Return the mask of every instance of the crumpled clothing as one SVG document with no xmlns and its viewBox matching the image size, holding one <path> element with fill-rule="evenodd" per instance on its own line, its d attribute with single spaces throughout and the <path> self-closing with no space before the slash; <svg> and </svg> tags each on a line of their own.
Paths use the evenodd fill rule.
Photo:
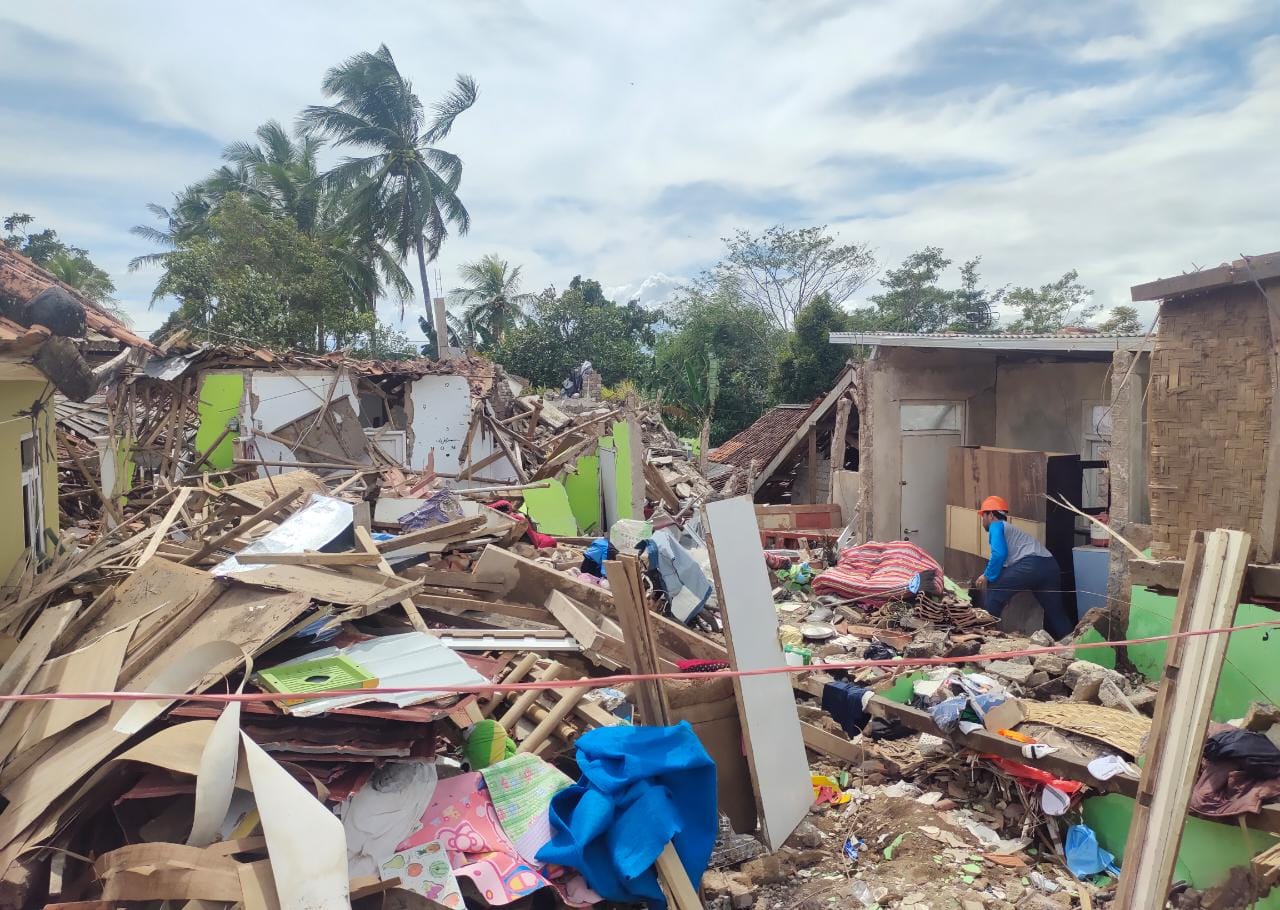
<svg viewBox="0 0 1280 910">
<path fill-rule="evenodd" d="M 861 734 L 871 718 L 864 708 L 871 691 L 846 681 L 836 680 L 825 683 L 822 694 L 822 709 L 838 722 L 847 736 L 853 737 Z"/>
<path fill-rule="evenodd" d="M 878 641 L 872 641 L 864 650 L 862 657 L 867 660 L 893 660 L 899 656 L 895 650 L 885 643 Z"/>
<path fill-rule="evenodd" d="M 1263 735 L 1220 724 L 1211 724 L 1204 751 L 1205 756 L 1191 794 L 1190 807 L 1204 816 L 1221 817 L 1258 812 L 1262 806 L 1280 797 L 1280 773 L 1272 769 L 1276 747 Z"/>
<path fill-rule="evenodd" d="M 668 842 L 672 843 L 691 881 L 700 881 L 709 861 L 717 833 L 716 768 L 687 721 L 671 727 L 605 727 L 589 731 L 577 740 L 577 760 L 582 776 L 578 783 L 554 795 L 550 808 L 552 839 L 537 855 L 538 860 L 578 869 L 592 889 L 608 900 L 629 903 L 644 901 L 659 909 L 667 907 L 653 864 Z"/>
</svg>

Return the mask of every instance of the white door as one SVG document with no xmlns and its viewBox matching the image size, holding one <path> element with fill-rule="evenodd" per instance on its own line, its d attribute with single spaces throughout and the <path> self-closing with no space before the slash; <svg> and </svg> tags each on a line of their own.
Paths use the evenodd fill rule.
<svg viewBox="0 0 1280 910">
<path fill-rule="evenodd" d="M 901 507 L 902 539 L 911 541 L 924 549 L 940 564 L 944 563 L 948 455 L 950 448 L 963 444 L 963 404 L 954 402 L 903 402 L 901 406 Z"/>
</svg>

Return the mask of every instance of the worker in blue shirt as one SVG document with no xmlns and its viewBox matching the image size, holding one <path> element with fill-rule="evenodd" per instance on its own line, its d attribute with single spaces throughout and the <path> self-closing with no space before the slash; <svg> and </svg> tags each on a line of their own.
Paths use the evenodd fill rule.
<svg viewBox="0 0 1280 910">
<path fill-rule="evenodd" d="M 1000 496 L 988 496 L 981 504 L 980 513 L 983 527 L 987 531 L 991 555 L 984 573 L 974 580 L 974 587 L 984 591 L 983 607 L 998 617 L 1015 594 L 1023 590 L 1031 591 L 1043 609 L 1045 630 L 1057 641 L 1073 632 L 1075 624 L 1067 614 L 1063 605 L 1061 571 L 1057 561 L 1034 537 L 1008 523 L 1009 505 Z"/>
</svg>

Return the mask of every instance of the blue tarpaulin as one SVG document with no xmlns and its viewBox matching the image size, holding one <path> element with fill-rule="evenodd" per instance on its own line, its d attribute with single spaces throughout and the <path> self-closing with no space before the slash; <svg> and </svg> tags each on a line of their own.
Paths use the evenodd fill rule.
<svg viewBox="0 0 1280 910">
<path fill-rule="evenodd" d="M 623 902 L 646 901 L 658 908 L 667 906 L 653 866 L 666 844 L 671 841 L 691 881 L 698 882 L 707 866 L 717 833 L 716 768 L 687 721 L 671 727 L 607 727 L 589 731 L 577 740 L 577 760 L 582 776 L 578 783 L 554 795 L 549 808 L 553 839 L 537 853 L 537 860 L 578 869 L 592 889 L 608 900 Z"/>
</svg>

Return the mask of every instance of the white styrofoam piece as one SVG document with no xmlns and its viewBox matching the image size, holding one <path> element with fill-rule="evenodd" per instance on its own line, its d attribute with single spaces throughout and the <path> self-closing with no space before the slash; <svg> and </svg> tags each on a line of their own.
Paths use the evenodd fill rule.
<svg viewBox="0 0 1280 910">
<path fill-rule="evenodd" d="M 445 473 L 458 473 L 460 466 L 458 458 L 473 416 L 469 382 L 465 377 L 449 375 L 428 375 L 415 380 L 406 388 L 406 402 L 412 438 L 409 460 L 411 469 L 422 470 L 426 467 L 429 453 L 435 448 L 435 470 Z"/>
<path fill-rule="evenodd" d="M 734 682 L 766 843 L 770 850 L 777 850 L 806 816 L 813 800 L 810 772 L 790 677 L 786 674 L 734 678 Z M 733 669 L 752 670 L 784 666 L 784 659 L 777 638 L 777 616 L 754 508 L 749 498 L 741 497 L 707 504 L 704 512 L 710 537 L 716 585 Z"/>
</svg>

